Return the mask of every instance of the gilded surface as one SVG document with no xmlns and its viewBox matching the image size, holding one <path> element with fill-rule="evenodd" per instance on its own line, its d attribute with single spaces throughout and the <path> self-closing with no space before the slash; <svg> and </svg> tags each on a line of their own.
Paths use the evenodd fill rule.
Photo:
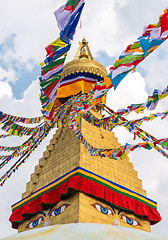
<svg viewBox="0 0 168 240">
<path fill-rule="evenodd" d="M 62 128 L 57 130 L 57 131 L 39 162 L 39 165 L 35 167 L 35 172 L 31 175 L 31 179 L 29 183 L 27 183 L 26 191 L 22 196 L 23 198 L 27 196 L 70 171 L 79 166 L 84 168 L 140 194 L 146 196 L 146 192 L 142 187 L 142 181 L 138 178 L 137 171 L 134 171 L 133 164 L 129 162 L 129 158 L 116 160 L 107 158 L 95 157 L 91 156 L 89 152 L 84 147 L 80 142 L 73 131 L 69 129 L 67 125 Z M 100 200 L 82 193 L 76 193 L 65 200 L 61 201 L 54 206 L 40 213 L 25 221 L 19 225 L 19 232 L 25 231 L 33 228 L 37 228 L 49 225 L 72 223 L 80 222 L 83 223 L 99 223 L 124 226 L 141 230 L 150 231 L 150 223 L 144 219 L 124 211 L 121 212 L 120 210 Z M 94 61 L 87 43 L 85 39 L 83 39 L 74 60 L 66 64 L 61 77 L 64 78 L 69 75 L 80 72 L 88 72 L 103 77 L 107 76 L 107 71 L 105 67 L 96 61 Z M 95 127 L 84 120 L 82 120 L 81 129 L 84 137 L 92 146 L 100 148 L 106 148 L 121 147 L 117 139 L 113 133 L 100 128 Z M 102 117 L 96 113 L 98 117 Z M 79 54 L 79 58 L 77 59 L 78 54 Z"/>
<path fill-rule="evenodd" d="M 84 168 L 121 185 L 146 196 L 146 192 L 142 188 L 142 183 L 140 179 L 138 179 L 137 173 L 133 168 L 133 164 L 129 162 L 128 158 L 124 160 L 119 159 L 118 161 L 108 158 L 92 157 L 76 137 L 74 132 L 66 126 L 57 130 L 57 131 L 43 155 L 43 159 L 40 159 L 39 165 L 35 167 L 35 171 L 31 176 L 31 180 L 27 185 L 26 192 L 22 195 L 23 198 L 40 188 L 70 171 L 79 166 Z M 31 226 L 35 228 L 42 227 L 46 224 L 52 225 L 78 222 L 91 223 L 115 224 L 143 230 L 150 231 L 150 223 L 144 219 L 133 215 L 127 212 L 118 214 L 119 210 L 115 208 L 100 200 L 95 199 L 95 198 L 82 193 L 76 193 L 76 194 L 60 202 L 54 206 L 53 210 L 58 210 L 52 216 L 48 215 L 50 209 L 46 210 L 44 215 L 36 215 L 29 219 L 19 225 L 19 232 L 32 229 Z M 100 128 L 95 127 L 83 120 L 81 125 L 82 133 L 89 143 L 96 147 L 104 148 L 119 147 L 120 145 L 113 133 Z M 111 214 L 104 214 L 109 211 Z M 59 210 L 61 206 L 63 210 Z"/>
<path fill-rule="evenodd" d="M 72 61 L 68 63 L 64 66 L 64 69 L 61 75 L 61 77 L 62 79 L 69 75 L 76 73 L 83 72 L 96 74 L 97 75 L 103 77 L 107 76 L 107 71 L 105 67 L 101 64 L 98 62 L 94 60 L 92 60 L 85 58 L 81 58 Z"/>
<path fill-rule="evenodd" d="M 83 73 L 83 72 L 96 74 L 97 75 L 103 77 L 107 76 L 107 71 L 105 67 L 101 64 L 93 59 L 88 43 L 84 37 L 81 43 L 80 41 L 79 44 L 80 45 L 76 54 L 73 60 L 65 65 L 61 77 L 62 79 L 69 75 L 80 72 Z"/>
</svg>

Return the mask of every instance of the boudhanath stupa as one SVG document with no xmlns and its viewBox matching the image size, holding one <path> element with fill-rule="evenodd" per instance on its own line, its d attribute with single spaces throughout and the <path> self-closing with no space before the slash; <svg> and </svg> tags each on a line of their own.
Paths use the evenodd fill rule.
<svg viewBox="0 0 168 240">
<path fill-rule="evenodd" d="M 152 234 L 150 226 L 161 220 L 160 216 L 156 209 L 156 202 L 148 198 L 146 192 L 142 187 L 142 182 L 138 177 L 138 173 L 134 170 L 133 165 L 129 160 L 129 156 L 125 160 L 119 159 L 118 160 L 91 156 L 84 146 L 72 131 L 67 126 L 69 115 L 67 114 L 65 121 L 66 125 L 57 130 L 43 155 L 35 169 L 35 170 L 26 186 L 26 191 L 22 195 L 22 199 L 11 207 L 13 212 L 10 218 L 13 227 L 18 229 L 19 234 L 4 239 L 8 239 L 95 239 L 165 239 Z M 72 83 L 76 76 L 81 76 L 77 91 L 88 92 L 94 79 L 106 76 L 106 68 L 98 62 L 94 61 L 87 42 L 84 38 L 73 61 L 66 64 L 62 73 L 62 79 L 66 78 L 71 79 Z M 87 141 L 98 148 L 108 148 L 121 146 L 113 132 L 96 127 L 82 119 L 81 126 L 82 135 L 87 139 Z M 102 107 L 100 102 L 95 108 L 90 110 L 93 115 L 100 119 L 102 118 Z M 83 78 L 89 76 L 90 81 L 86 82 Z M 68 96 L 60 96 L 65 98 Z"/>
</svg>

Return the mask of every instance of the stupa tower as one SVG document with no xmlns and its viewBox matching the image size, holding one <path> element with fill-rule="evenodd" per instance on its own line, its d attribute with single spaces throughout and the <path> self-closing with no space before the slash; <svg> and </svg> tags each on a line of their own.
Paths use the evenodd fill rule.
<svg viewBox="0 0 168 240">
<path fill-rule="evenodd" d="M 75 134 L 67 125 L 70 116 L 67 114 L 64 126 L 56 131 L 50 143 L 39 162 L 26 187 L 26 191 L 22 196 L 22 200 L 12 206 L 13 212 L 10 219 L 14 228 L 18 228 L 19 232 L 51 225 L 75 223 L 95 223 L 117 225 L 133 228 L 146 231 L 150 231 L 150 225 L 160 221 L 160 216 L 156 209 L 156 203 L 146 196 L 146 192 L 142 187 L 142 182 L 138 177 L 138 175 L 128 157 L 123 160 L 118 160 L 91 156 L 81 141 L 77 138 Z M 79 92 L 86 93 L 90 90 L 95 82 L 104 78 L 107 74 L 105 67 L 93 59 L 87 42 L 84 38 L 73 61 L 66 64 L 62 73 L 62 81 L 69 82 L 69 84 L 63 86 L 65 91 L 58 92 L 58 97 L 60 102 L 65 102 L 69 96 L 78 94 Z M 84 137 L 92 146 L 104 149 L 121 147 L 113 132 L 96 127 L 82 119 L 81 126 L 81 131 Z M 90 111 L 98 118 L 102 118 L 101 113 L 101 104 Z"/>
</svg>

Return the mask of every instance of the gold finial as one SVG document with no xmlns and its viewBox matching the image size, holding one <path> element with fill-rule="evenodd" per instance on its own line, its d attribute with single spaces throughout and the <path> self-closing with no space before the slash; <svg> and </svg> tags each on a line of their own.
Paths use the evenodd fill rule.
<svg viewBox="0 0 168 240">
<path fill-rule="evenodd" d="M 76 60 L 77 58 L 81 59 L 79 58 L 86 58 L 92 60 L 93 60 L 93 57 L 90 51 L 90 49 L 88 45 L 88 43 L 84 37 L 81 44 L 81 42 L 79 42 L 79 46 L 80 45 L 76 54 L 73 60 Z"/>
<path fill-rule="evenodd" d="M 64 65 L 64 67 L 63 71 L 61 75 L 61 79 L 63 79 L 69 75 L 77 73 L 81 73 L 85 72 L 88 73 L 92 73 L 98 76 L 104 77 L 107 76 L 107 71 L 105 67 L 101 64 L 93 59 L 92 55 L 89 48 L 88 43 L 84 37 L 83 40 L 78 44 L 80 45 L 76 54 L 73 60 L 68 63 Z M 58 96 L 62 96 L 62 93 L 58 93 Z M 62 97 L 57 97 L 60 98 Z"/>
<path fill-rule="evenodd" d="M 83 49 L 81 49 L 79 57 L 79 59 L 82 58 L 87 58 L 88 60 L 89 57 L 84 47 Z"/>
<path fill-rule="evenodd" d="M 82 41 L 82 45 L 85 46 L 87 46 L 85 45 L 89 43 L 87 42 L 86 41 L 85 36 Z"/>
</svg>

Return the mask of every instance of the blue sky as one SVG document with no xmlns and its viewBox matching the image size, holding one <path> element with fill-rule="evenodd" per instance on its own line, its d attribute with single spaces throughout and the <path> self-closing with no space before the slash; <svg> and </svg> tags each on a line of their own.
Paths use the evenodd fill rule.
<svg viewBox="0 0 168 240">
<path fill-rule="evenodd" d="M 26 68 L 24 64 L 18 59 L 12 59 L 12 56 L 10 60 L 11 61 L 4 61 L 4 60 L 3 56 L 7 53 L 5 52 L 10 52 L 11 55 L 13 55 L 15 51 L 15 41 L 14 43 L 15 38 L 15 34 L 12 34 L 4 40 L 0 46 L 0 65 L 4 70 L 5 71 L 9 71 L 9 68 L 14 70 L 15 74 L 16 72 L 15 79 L 5 77 L 1 80 L 5 81 L 9 81 L 8 82 L 12 88 L 13 96 L 16 99 L 22 99 L 23 95 L 27 88 L 31 85 L 33 80 L 37 79 L 37 78 L 40 74 L 40 64 L 36 62 L 35 62 L 33 58 L 29 58 L 27 61 L 31 62 L 32 66 L 31 69 Z"/>
<path fill-rule="evenodd" d="M 23 95 L 25 91 L 32 83 L 32 79 L 36 79 L 37 77 L 38 75 L 39 77 L 40 67 L 36 65 L 35 65 L 33 69 L 31 70 L 33 71 L 25 71 L 24 66 L 23 68 L 22 66 L 21 72 L 21 74 L 19 70 L 18 76 L 18 80 L 14 83 L 11 83 L 11 85 L 13 93 L 14 98 L 18 99 L 22 99 L 23 97 Z M 16 70 L 18 69 L 14 68 L 15 71 L 18 71 Z M 23 69 L 24 71 L 22 71 Z"/>
<path fill-rule="evenodd" d="M 39 86 L 37 78 L 40 73 L 40 67 L 39 63 L 42 62 L 45 56 L 45 47 L 58 37 L 59 31 L 53 13 L 57 8 L 67 1 L 61 0 L 56 1 L 54 0 L 6 0 L 1 2 L 0 15 L 0 110 L 11 114 L 20 116 L 31 117 L 40 115 L 41 106 L 39 100 Z M 136 40 L 142 33 L 143 27 L 150 23 L 157 23 L 159 16 L 167 6 L 167 0 L 135 0 L 108 0 L 104 1 L 96 0 L 86 0 L 86 5 L 82 15 L 82 29 L 77 30 L 71 50 L 68 54 L 67 61 L 72 60 L 78 48 L 78 43 L 84 37 L 88 40 L 94 59 L 100 62 L 107 67 L 113 64 L 115 60 L 128 45 Z M 168 85 L 167 76 L 168 72 L 167 68 L 168 58 L 168 42 L 166 42 L 153 53 L 138 67 L 135 74 L 132 73 L 122 81 L 116 91 L 111 90 L 108 95 L 108 105 L 114 109 L 123 108 L 133 103 L 139 103 L 146 102 L 147 96 L 152 93 L 155 88 L 162 90 Z M 168 228 L 167 212 L 168 192 L 167 188 L 168 176 L 167 172 L 168 166 L 168 161 L 153 150 L 151 151 L 137 150 L 130 154 L 130 159 L 134 164 L 135 169 L 139 172 L 139 178 L 143 180 L 143 186 L 147 191 L 148 197 L 157 201 L 159 209 L 163 218 L 162 222 L 152 228 L 153 232 L 168 237 L 167 227 Z M 22 167 L 18 172 L 11 177 L 0 191 L 0 212 L 1 210 L 0 221 L 1 225 L 0 238 L 12 234 L 17 232 L 11 229 L 8 219 L 11 213 L 10 206 L 21 198 L 21 194 L 25 191 L 25 187 L 34 168 L 42 154 L 52 135 L 51 135 Z M 143 128 L 159 139 L 168 135 L 168 119 L 163 120 L 165 121 L 157 120 L 143 126 Z M 127 132 L 121 132 L 117 129 L 116 134 L 120 142 L 133 142 L 133 137 Z M 167 111 L 167 100 L 162 100 L 155 111 Z M 142 116 L 139 115 L 132 118 L 139 118 Z"/>
</svg>

